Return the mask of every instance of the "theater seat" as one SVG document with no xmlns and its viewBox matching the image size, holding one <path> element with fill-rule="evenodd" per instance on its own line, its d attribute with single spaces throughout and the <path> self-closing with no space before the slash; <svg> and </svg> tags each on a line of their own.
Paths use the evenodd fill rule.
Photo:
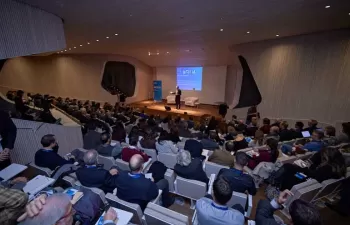
<svg viewBox="0 0 350 225">
<path fill-rule="evenodd" d="M 170 169 L 167 169 L 166 174 L 165 172 L 164 178 L 168 181 L 169 185 L 169 191 L 174 193 L 175 192 L 175 188 L 174 184 L 176 177 L 176 175 L 174 171 Z"/>
<path fill-rule="evenodd" d="M 188 216 L 186 216 L 171 210 L 155 204 L 150 202 L 144 212 L 144 216 L 145 220 L 148 225 L 154 225 L 152 224 L 159 225 L 189 225 L 189 220 Z"/>
<path fill-rule="evenodd" d="M 191 199 L 193 200 L 197 200 L 206 195 L 207 186 L 204 182 L 200 182 L 200 181 L 186 179 L 178 176 L 175 181 L 174 183 L 175 185 L 175 190 L 177 194 Z"/>
<path fill-rule="evenodd" d="M 205 173 L 206 173 L 209 178 L 211 175 L 212 174 L 218 175 L 219 171 L 223 168 L 225 168 L 229 169 L 229 167 L 220 165 L 218 164 L 207 161 L 205 161 L 204 166 Z"/>
<path fill-rule="evenodd" d="M 113 157 L 109 157 L 98 155 L 98 162 L 101 164 L 103 164 L 103 168 L 107 170 L 110 170 L 111 167 L 116 165 L 115 161 Z"/>
<path fill-rule="evenodd" d="M 33 162 L 29 164 L 29 168 L 30 167 L 35 171 L 34 174 L 37 175 L 41 175 L 49 177 L 51 177 L 51 176 L 53 172 L 53 171 L 48 168 L 40 167 L 34 164 L 36 163 Z"/>
<path fill-rule="evenodd" d="M 341 185 L 344 178 L 340 178 L 342 179 L 332 179 L 326 180 L 321 183 L 322 187 L 322 188 L 313 199 L 312 202 L 316 201 L 322 198 L 326 197 L 331 194 L 338 189 L 340 185 Z"/>
<path fill-rule="evenodd" d="M 129 164 L 130 163 L 126 162 L 121 159 L 116 159 L 115 161 L 115 165 L 119 168 L 125 171 L 130 171 Z"/>
<path fill-rule="evenodd" d="M 167 168 L 174 169 L 175 166 L 177 162 L 177 156 L 176 154 L 168 153 L 159 153 L 158 156 L 158 161 L 162 162 Z"/>
</svg>

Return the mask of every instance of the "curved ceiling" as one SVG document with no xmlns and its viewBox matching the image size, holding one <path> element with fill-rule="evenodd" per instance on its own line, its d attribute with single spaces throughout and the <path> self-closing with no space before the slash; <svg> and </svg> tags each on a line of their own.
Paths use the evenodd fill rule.
<svg viewBox="0 0 350 225">
<path fill-rule="evenodd" d="M 230 61 L 230 55 L 229 46 L 237 44 L 265 40 L 334 29 L 350 27 L 350 0 L 344 0 L 206 0 L 53 0 L 19 0 L 60 16 L 64 21 L 65 32 L 67 41 L 67 51 L 63 54 L 92 53 L 104 53 L 128 55 L 138 59 L 152 66 L 199 65 L 227 65 Z"/>
</svg>

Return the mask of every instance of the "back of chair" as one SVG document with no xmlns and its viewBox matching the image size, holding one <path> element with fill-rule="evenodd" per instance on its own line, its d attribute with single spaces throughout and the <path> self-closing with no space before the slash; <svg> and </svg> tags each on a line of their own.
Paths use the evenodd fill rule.
<svg viewBox="0 0 350 225">
<path fill-rule="evenodd" d="M 140 149 L 150 157 L 152 158 L 151 162 L 153 163 L 153 162 L 157 161 L 157 153 L 155 149 L 148 149 L 140 147 Z"/>
<path fill-rule="evenodd" d="M 233 191 L 232 196 L 228 203 L 227 204 L 228 207 L 232 207 L 233 205 L 238 204 L 240 205 L 245 209 L 248 197 L 247 194 L 243 193 L 241 193 Z"/>
<path fill-rule="evenodd" d="M 164 178 L 168 181 L 169 185 L 169 191 L 171 192 L 175 192 L 174 181 L 175 183 L 176 176 L 175 172 L 173 170 L 169 169 L 168 168 L 164 176 Z"/>
<path fill-rule="evenodd" d="M 189 221 L 188 216 L 186 216 L 176 212 L 163 207 L 152 203 L 149 203 L 146 208 L 144 212 L 145 219 L 147 224 L 152 225 L 174 225 L 172 224 L 181 225 L 189 225 Z"/>
<path fill-rule="evenodd" d="M 174 169 L 175 166 L 177 162 L 177 156 L 176 154 L 168 153 L 159 153 L 158 156 L 158 161 L 162 162 L 167 168 Z"/>
<path fill-rule="evenodd" d="M 103 164 L 103 168 L 107 170 L 111 170 L 109 169 L 113 166 L 115 166 L 115 161 L 113 157 L 108 157 L 99 155 L 98 158 L 98 162 L 101 164 Z"/>
<path fill-rule="evenodd" d="M 331 179 L 323 181 L 321 184 L 323 186 L 321 190 L 319 192 L 313 199 L 312 201 L 315 201 L 322 198 L 327 196 L 333 193 L 341 184 L 343 180 L 343 178 L 339 179 Z"/>
<path fill-rule="evenodd" d="M 83 186 L 79 181 L 75 181 L 74 186 L 75 187 L 80 189 L 81 188 L 89 189 L 95 193 L 99 195 L 102 201 L 102 202 L 107 203 L 106 198 L 104 191 L 102 191 L 102 190 L 98 188 L 92 187 Z"/>
<path fill-rule="evenodd" d="M 141 209 L 139 205 L 127 202 L 120 199 L 116 196 L 110 193 L 107 193 L 106 198 L 106 199 L 110 206 L 124 210 L 129 212 L 133 214 L 133 216 L 131 220 L 131 223 L 138 224 L 142 224 L 142 220 L 143 214 Z"/>
<path fill-rule="evenodd" d="M 176 193 L 183 196 L 191 199 L 196 200 L 200 199 L 200 198 L 205 196 L 206 192 L 206 186 L 207 186 L 204 182 L 200 182 L 200 181 L 186 179 L 178 176 L 175 181 L 175 189 Z"/>
<path fill-rule="evenodd" d="M 117 167 L 125 171 L 130 171 L 129 164 L 129 163 L 124 161 L 121 159 L 116 159 L 115 162 L 116 166 L 119 166 Z"/>
<path fill-rule="evenodd" d="M 277 161 L 282 163 L 285 164 L 293 163 L 294 161 L 298 159 L 296 156 L 287 156 L 285 157 L 281 157 L 277 159 Z"/>
<path fill-rule="evenodd" d="M 212 173 L 213 174 L 218 175 L 219 171 L 223 168 L 225 168 L 229 169 L 229 167 L 220 165 L 218 164 L 206 161 L 205 160 L 204 166 L 205 164 L 205 171 L 208 177 L 210 177 Z"/>
<path fill-rule="evenodd" d="M 36 163 L 33 162 L 29 164 L 29 168 L 30 166 L 35 172 L 34 171 L 35 175 L 41 175 L 45 176 L 50 177 L 53 172 L 53 171 L 48 168 L 40 167 L 34 164 Z"/>
</svg>

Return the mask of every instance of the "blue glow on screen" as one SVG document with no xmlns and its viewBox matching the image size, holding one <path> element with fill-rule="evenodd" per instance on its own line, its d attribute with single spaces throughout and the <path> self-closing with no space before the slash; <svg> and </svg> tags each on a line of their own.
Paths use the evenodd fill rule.
<svg viewBox="0 0 350 225">
<path fill-rule="evenodd" d="M 182 90 L 192 90 L 201 91 L 202 87 L 202 75 L 203 67 L 177 67 L 177 84 L 180 88 Z"/>
</svg>

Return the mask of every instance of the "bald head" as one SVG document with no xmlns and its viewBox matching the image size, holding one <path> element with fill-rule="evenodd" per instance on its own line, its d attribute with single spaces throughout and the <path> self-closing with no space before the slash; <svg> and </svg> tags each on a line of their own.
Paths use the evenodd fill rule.
<svg viewBox="0 0 350 225">
<path fill-rule="evenodd" d="M 97 164 L 98 152 L 95 150 L 90 150 L 86 152 L 85 152 L 83 160 L 84 160 L 85 165 L 95 165 Z"/>
<path fill-rule="evenodd" d="M 133 172 L 139 172 L 143 169 L 142 168 L 144 161 L 141 155 L 140 154 L 136 154 L 132 156 L 129 162 L 129 167 L 132 173 Z"/>
<path fill-rule="evenodd" d="M 278 134 L 279 130 L 279 127 L 275 126 L 272 126 L 270 129 L 270 134 Z"/>
</svg>

